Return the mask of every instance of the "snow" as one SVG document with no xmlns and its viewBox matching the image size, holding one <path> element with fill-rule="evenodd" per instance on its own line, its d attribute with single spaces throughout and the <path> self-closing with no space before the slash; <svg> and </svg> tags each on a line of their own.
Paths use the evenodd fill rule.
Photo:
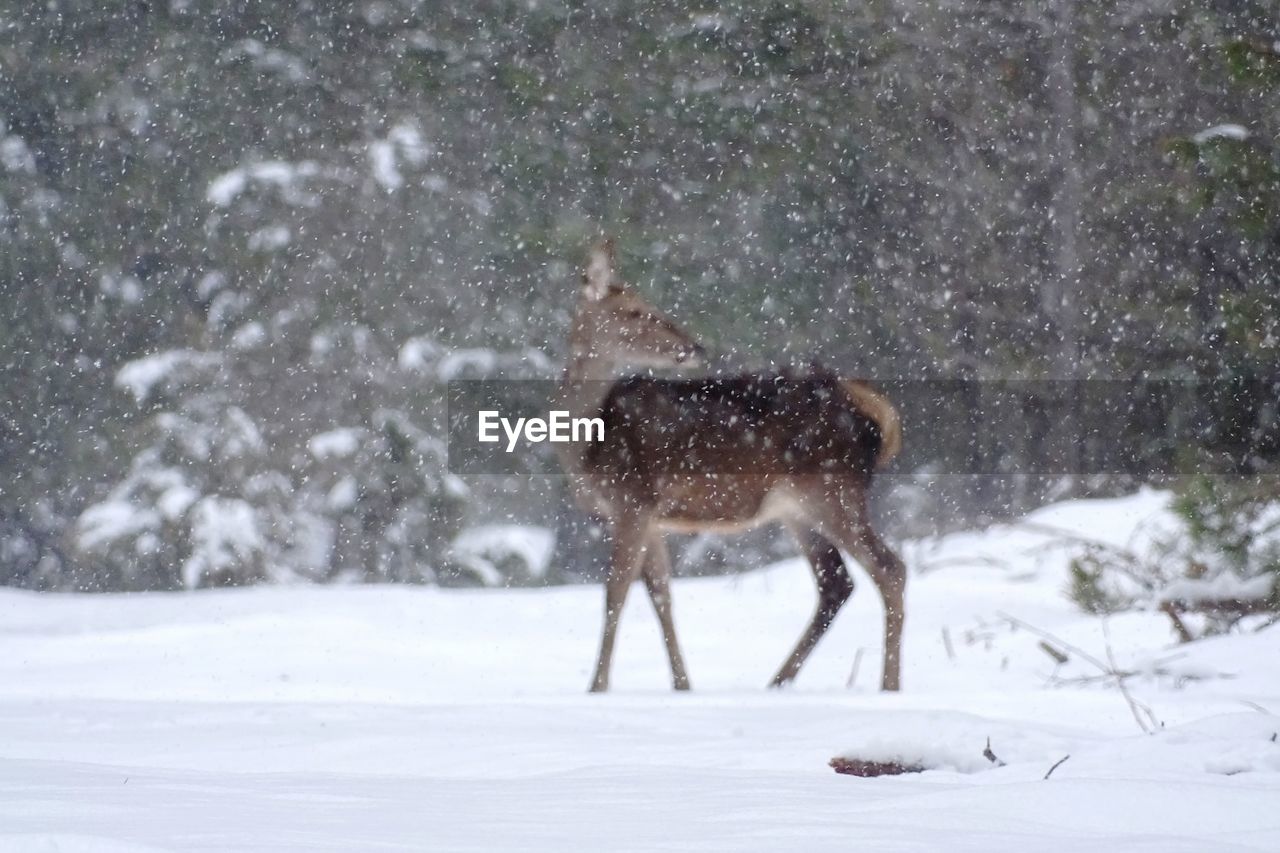
<svg viewBox="0 0 1280 853">
<path fill-rule="evenodd" d="M 215 353 L 184 349 L 163 351 L 128 362 L 117 371 L 115 383 L 118 387 L 129 392 L 139 404 L 144 403 L 151 395 L 156 386 L 168 381 L 174 374 L 191 369 L 206 368 L 218 364 L 221 358 Z"/>
<path fill-rule="evenodd" d="M 135 305 L 139 303 L 143 297 L 142 283 L 135 276 L 107 273 L 99 276 L 99 290 L 105 296 L 113 299 L 117 299 L 126 304 Z"/>
<path fill-rule="evenodd" d="M 251 58 L 255 67 L 266 73 L 276 74 L 293 83 L 306 82 L 310 77 L 306 65 L 301 59 L 283 50 L 269 48 L 256 39 L 242 39 L 231 48 L 223 52 L 223 61 L 244 57 Z"/>
<path fill-rule="evenodd" d="M 291 229 L 280 225 L 272 225 L 254 231 L 248 238 L 248 245 L 251 250 L 263 252 L 273 252 L 288 246 L 292 238 Z"/>
<path fill-rule="evenodd" d="M 194 507 L 191 527 L 192 551 L 183 568 L 183 581 L 188 588 L 196 588 L 204 578 L 218 572 L 233 569 L 240 563 L 248 559 L 263 546 L 262 537 L 257 525 L 257 517 L 253 507 L 242 499 L 214 496 L 203 497 Z"/>
<path fill-rule="evenodd" d="M 1167 586 L 1162 592 L 1162 598 L 1167 601 L 1199 602 L 1220 600 L 1261 601 L 1269 597 L 1274 590 L 1274 578 L 1266 574 L 1244 579 L 1230 573 L 1224 573 L 1215 577 L 1203 579 L 1182 578 Z"/>
<path fill-rule="evenodd" d="M 347 476 L 337 481 L 329 491 L 326 497 L 326 504 L 332 511 L 342 511 L 351 509 L 357 504 L 359 493 L 359 484 L 353 477 Z"/>
<path fill-rule="evenodd" d="M 676 618 L 695 691 L 673 694 L 655 618 L 638 584 L 623 615 L 611 694 L 587 695 L 604 599 L 598 586 L 497 590 L 290 586 L 166 594 L 54 595 L 0 589 L 0 851 L 313 850 L 652 850 L 1101 851 L 1273 851 L 1280 847 L 1280 626 L 1257 627 L 1179 647 L 1159 613 L 1127 613 L 1101 624 L 1064 600 L 1067 552 L 1049 544 L 1048 526 L 1124 542 L 1166 512 L 1167 496 L 1149 490 L 1127 499 L 1065 503 L 1036 513 L 1033 522 L 911 543 L 902 550 L 916 570 L 909 588 L 903 693 L 877 693 L 881 610 L 866 578 L 791 690 L 763 689 L 811 614 L 815 596 L 808 569 L 796 559 L 741 576 L 682 580 L 674 586 Z M 1108 644 L 1121 668 L 1141 671 L 1126 686 L 1161 724 L 1153 736 L 1141 733 L 1123 696 L 1075 653 L 1060 666 L 1039 648 L 1039 636 L 1004 619 L 1004 612 L 1105 660 Z M 936 770 L 863 780 L 834 774 L 826 762 L 838 754 L 919 760 Z M 1004 767 L 981 757 L 988 740 Z M 846 687 L 859 648 L 864 652 L 852 687 Z"/>
<path fill-rule="evenodd" d="M 482 376 L 493 372 L 499 358 L 494 351 L 484 348 L 460 348 L 452 351 L 441 358 L 437 366 L 437 373 L 440 380 L 446 382 L 451 381 L 467 371 L 473 371 Z"/>
<path fill-rule="evenodd" d="M 1242 141 L 1250 137 L 1249 131 L 1244 127 L 1238 124 L 1225 123 L 1210 127 L 1195 134 L 1193 140 L 1198 144 L 1202 144 L 1213 139 L 1224 138 Z"/>
<path fill-rule="evenodd" d="M 554 534 L 548 529 L 530 525 L 506 524 L 490 524 L 468 528 L 456 537 L 451 546 L 455 554 L 474 567 L 477 561 L 497 563 L 508 557 L 516 557 L 521 563 L 530 577 L 539 578 L 545 576 L 554 548 Z M 495 573 L 500 584 L 502 576 L 499 572 Z"/>
<path fill-rule="evenodd" d="M 411 371 L 424 370 L 440 356 L 440 346 L 433 339 L 426 337 L 416 337 L 408 340 L 401 347 L 398 354 L 398 365 L 402 370 Z"/>
<path fill-rule="evenodd" d="M 841 754 L 867 761 L 900 763 L 967 774 L 990 772 L 999 777 L 1044 775 L 1061 757 L 1070 756 L 1053 774 L 1066 778 L 1104 776 L 1110 766 L 1136 767 L 1176 774 L 1205 774 L 1280 773 L 1280 745 L 1270 741 L 1280 725 L 1280 717 L 1254 711 L 1241 711 L 1211 717 L 1145 734 L 1106 738 L 1068 730 L 991 720 L 954 712 L 916 712 L 866 727 Z M 989 740 L 998 764 L 983 756 L 983 749 Z"/>
<path fill-rule="evenodd" d="M 248 350 L 258 346 L 265 342 L 268 337 L 265 327 L 259 322 L 253 321 L 244 324 L 237 329 L 231 339 L 231 345 L 237 350 Z"/>
<path fill-rule="evenodd" d="M 160 493 L 155 502 L 161 517 L 170 520 L 176 520 L 182 517 L 186 512 L 200 497 L 199 492 L 177 478 L 181 476 L 179 472 L 173 471 L 165 471 L 176 481 Z"/>
<path fill-rule="evenodd" d="M 552 375 L 552 364 L 545 354 L 533 347 L 510 351 L 498 351 L 485 348 L 457 348 L 446 352 L 439 360 L 436 366 L 437 377 L 442 383 L 459 379 L 472 379 L 499 375 L 512 378 L 538 378 Z"/>
<path fill-rule="evenodd" d="M 304 180 L 319 175 L 319 165 L 308 160 L 296 164 L 285 161 L 261 161 L 232 169 L 219 175 L 210 182 L 206 191 L 206 200 L 218 207 L 226 208 L 254 182 L 268 184 L 282 191 L 286 200 L 296 204 L 307 204 L 311 199 L 299 192 L 298 185 Z"/>
<path fill-rule="evenodd" d="M 419 130 L 412 125 L 403 123 L 393 126 L 385 139 L 370 142 L 367 147 L 371 170 L 374 179 L 389 193 L 403 187 L 404 179 L 399 169 L 399 159 L 414 165 L 419 165 L 426 161 L 433 152 L 423 139 Z"/>
<path fill-rule="evenodd" d="M 23 139 L 17 135 L 4 136 L 2 124 L 0 127 L 0 166 L 9 172 L 30 173 L 36 173 L 36 159 Z"/>
<path fill-rule="evenodd" d="M 318 459 L 324 459 L 333 457 L 342 458 L 351 456 L 358 450 L 365 435 L 365 430 L 357 427 L 349 427 L 330 430 L 314 435 L 308 442 L 308 448 L 312 455 Z"/>
<path fill-rule="evenodd" d="M 376 181 L 389 191 L 399 189 L 403 184 L 403 178 L 397 167 L 394 145 L 385 139 L 369 143 L 368 151 L 372 173 Z"/>
<path fill-rule="evenodd" d="M 734 22 L 726 16 L 714 14 L 695 14 L 692 19 L 691 24 L 693 31 L 701 33 L 713 33 L 726 32 L 734 29 Z"/>
<path fill-rule="evenodd" d="M 233 169 L 219 176 L 210 182 L 206 194 L 206 198 L 215 205 L 221 207 L 226 207 L 240 194 L 248 187 L 248 175 L 243 169 Z"/>
<path fill-rule="evenodd" d="M 94 551 L 118 539 L 153 529 L 158 526 L 160 516 L 153 510 L 126 500 L 110 499 L 89 507 L 82 515 L 77 526 L 77 544 L 85 551 Z"/>
</svg>

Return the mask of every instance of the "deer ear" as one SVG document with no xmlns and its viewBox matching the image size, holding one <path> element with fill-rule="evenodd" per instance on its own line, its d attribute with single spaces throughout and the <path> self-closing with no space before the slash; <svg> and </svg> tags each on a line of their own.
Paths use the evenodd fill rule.
<svg viewBox="0 0 1280 853">
<path fill-rule="evenodd" d="M 583 296 L 593 300 L 602 299 L 608 292 L 615 279 L 615 258 L 613 240 L 605 239 L 591 249 L 583 278 Z"/>
</svg>

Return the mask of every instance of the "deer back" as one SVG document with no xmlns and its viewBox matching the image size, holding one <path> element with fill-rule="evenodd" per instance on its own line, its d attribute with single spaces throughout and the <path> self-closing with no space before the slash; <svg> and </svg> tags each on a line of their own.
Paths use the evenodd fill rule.
<svg viewBox="0 0 1280 853">
<path fill-rule="evenodd" d="M 593 446 L 587 454 L 586 474 L 644 492 L 674 478 L 737 476 L 796 476 L 829 473 L 857 473 L 869 478 L 876 467 L 883 440 L 880 424 L 862 409 L 838 377 L 826 373 L 805 377 L 771 374 L 685 380 L 635 377 L 617 382 L 606 397 L 601 414 L 605 424 L 605 440 Z"/>
</svg>

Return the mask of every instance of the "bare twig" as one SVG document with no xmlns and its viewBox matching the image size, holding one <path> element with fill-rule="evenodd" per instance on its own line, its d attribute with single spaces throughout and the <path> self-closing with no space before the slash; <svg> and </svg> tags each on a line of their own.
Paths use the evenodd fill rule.
<svg viewBox="0 0 1280 853">
<path fill-rule="evenodd" d="M 1209 675 L 1178 673 L 1162 666 L 1153 666 L 1139 670 L 1121 670 L 1113 673 L 1105 671 L 1095 675 L 1084 675 L 1068 678 L 1064 678 L 1055 674 L 1050 677 L 1049 682 L 1055 686 L 1084 686 L 1107 682 L 1115 678 L 1126 679 L 1141 675 L 1174 678 L 1178 687 L 1187 683 L 1213 679 L 1228 680 L 1234 679 L 1237 675 L 1230 673 L 1216 673 Z"/>
<path fill-rule="evenodd" d="M 1084 675 L 1068 678 L 1064 678 L 1053 674 L 1049 679 L 1047 683 L 1055 687 L 1082 686 L 1089 686 L 1108 682 L 1114 677 L 1108 673 L 1101 673 L 1094 675 Z"/>
<path fill-rule="evenodd" d="M 1105 618 L 1102 622 L 1105 649 L 1110 668 L 1110 672 L 1115 675 L 1114 681 L 1116 686 L 1128 705 L 1136 721 L 1146 734 L 1152 734 L 1159 725 L 1151 708 L 1135 699 L 1127 688 L 1124 677 L 1119 674 L 1110 641 L 1108 624 Z"/>
<path fill-rule="evenodd" d="M 1181 612 L 1195 612 L 1218 616 L 1234 616 L 1240 618 L 1248 616 L 1271 613 L 1273 606 L 1268 598 L 1258 598 L 1223 597 L 1192 600 L 1173 599 L 1165 601 Z"/>
<path fill-rule="evenodd" d="M 856 651 L 855 656 L 846 685 L 846 689 L 850 689 L 855 685 L 864 651 L 863 647 L 859 647 Z"/>
<path fill-rule="evenodd" d="M 934 560 L 920 560 L 916 565 L 916 572 L 920 574 L 929 573 L 941 568 L 956 567 L 978 566 L 1002 569 L 1007 569 L 1011 567 L 1010 561 L 998 558 L 981 555 L 948 557 Z"/>
<path fill-rule="evenodd" d="M 990 738 L 988 738 L 982 755 L 997 766 L 1006 766 L 1006 763 L 998 758 L 991 749 Z"/>
<path fill-rule="evenodd" d="M 1187 677 L 1180 676 L 1166 665 L 1172 662 L 1186 657 L 1185 653 L 1180 652 L 1149 660 L 1148 664 L 1139 669 L 1104 669 L 1097 675 L 1088 675 L 1071 678 L 1062 678 L 1055 675 L 1050 679 L 1056 684 L 1087 684 L 1105 680 L 1112 677 L 1129 678 L 1141 675 L 1145 675 L 1165 677 Z M 1230 674 L 1219 673 L 1214 676 L 1218 678 L 1232 678 Z M 1199 676 L 1201 681 L 1209 676 Z"/>
<path fill-rule="evenodd" d="M 1070 755 L 1068 754 L 1051 766 L 1043 778 L 1044 780 L 1048 780 L 1054 771 L 1061 765 L 1070 758 Z"/>
<path fill-rule="evenodd" d="M 1073 546 L 1082 546 L 1088 553 L 1109 555 L 1110 567 L 1149 592 L 1154 592 L 1156 587 L 1149 572 L 1152 563 L 1138 555 L 1134 543 L 1138 533 L 1145 525 L 1140 525 L 1130 537 L 1129 545 L 1117 545 L 1063 528 L 1035 522 L 1023 522 L 1017 525 L 1019 529 L 1023 529 L 1050 537 L 1050 541 L 1026 550 L 1028 554 Z"/>
<path fill-rule="evenodd" d="M 1065 664 L 1069 661 L 1069 656 L 1052 645 L 1048 641 L 1042 640 L 1039 643 L 1039 647 L 1048 655 L 1060 665 Z"/>
<path fill-rule="evenodd" d="M 1163 601 L 1159 607 L 1160 611 L 1165 613 L 1170 619 L 1178 636 L 1180 642 L 1185 643 L 1192 642 L 1194 637 L 1181 618 L 1178 607 L 1172 601 Z"/>
<path fill-rule="evenodd" d="M 1044 630 L 1025 622 L 999 610 L 997 614 L 1012 625 L 1023 628 L 1063 649 L 1073 653 L 1099 670 L 1103 676 L 1103 680 L 1114 684 L 1121 694 L 1140 728 L 1147 734 L 1153 733 L 1160 725 L 1151 708 L 1137 701 L 1128 690 L 1125 680 L 1137 673 L 1121 671 L 1116 664 L 1110 643 L 1107 622 L 1103 621 L 1104 642 L 1108 661 L 1104 661 Z"/>
<path fill-rule="evenodd" d="M 1133 547 L 1137 534 L 1147 527 L 1146 523 L 1139 525 L 1129 539 L 1129 545 L 1118 545 L 1065 528 L 1039 522 L 1024 521 L 1016 522 L 1014 528 L 1041 534 L 1052 538 L 1050 546 L 1061 543 L 1080 544 L 1090 546 L 1115 553 L 1135 562 L 1138 560 Z"/>
<path fill-rule="evenodd" d="M 1126 549 L 1093 537 L 1088 536 L 1069 529 L 1039 522 L 1032 522 L 1023 520 L 1011 525 L 1015 529 L 1039 534 L 1051 537 L 1050 546 L 1065 544 L 1086 544 L 1113 550 L 1122 551 Z"/>
<path fill-rule="evenodd" d="M 1059 648 L 1071 652 L 1104 672 L 1110 671 L 1107 665 L 1099 659 L 1080 648 L 1071 644 L 1052 634 L 1002 611 L 996 611 L 999 617 L 1013 625 L 1027 630 L 1043 639 L 1053 643 Z"/>
</svg>

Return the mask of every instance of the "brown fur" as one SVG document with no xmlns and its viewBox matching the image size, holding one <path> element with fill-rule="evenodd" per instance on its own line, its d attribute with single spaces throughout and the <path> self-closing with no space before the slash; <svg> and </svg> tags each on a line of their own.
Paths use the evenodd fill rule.
<svg viewBox="0 0 1280 853">
<path fill-rule="evenodd" d="M 624 468 L 629 479 L 639 480 L 651 489 L 660 477 L 678 475 L 794 475 L 857 470 L 869 476 L 878 464 L 884 448 L 880 425 L 847 390 L 846 383 L 828 374 L 797 378 L 783 373 L 688 380 L 673 380 L 638 377 L 623 380 L 612 387 L 600 412 L 605 424 L 605 441 L 587 451 L 590 466 Z"/>
<path fill-rule="evenodd" d="M 633 377 L 611 384 L 623 365 L 671 366 L 697 358 L 701 350 L 691 336 L 617 281 L 611 244 L 603 244 L 591 253 L 573 327 L 570 358 L 556 400 L 574 416 L 604 417 L 606 438 L 599 445 L 557 445 L 579 505 L 609 519 L 613 539 L 603 635 L 592 690 L 607 690 L 618 619 L 633 580 L 643 577 L 661 624 L 677 690 L 689 685 L 675 633 L 669 589 L 670 568 L 662 531 L 738 530 L 776 521 L 790 527 L 811 565 L 819 593 L 818 606 L 804 634 L 772 682 L 776 686 L 791 681 L 851 593 L 854 585 L 840 552 L 851 552 L 869 573 L 885 604 L 885 653 L 882 689 L 898 690 L 906 572 L 902 562 L 871 528 L 866 499 L 873 473 L 896 454 L 901 445 L 901 426 L 892 404 L 865 384 L 817 369 L 810 375 L 773 374 L 690 380 Z"/>
<path fill-rule="evenodd" d="M 878 426 L 881 436 L 875 463 L 877 469 L 885 466 L 902 450 L 902 431 L 900 418 L 896 409 L 887 398 L 875 390 L 866 381 L 853 379 L 841 379 L 840 383 L 857 408 Z"/>
</svg>

